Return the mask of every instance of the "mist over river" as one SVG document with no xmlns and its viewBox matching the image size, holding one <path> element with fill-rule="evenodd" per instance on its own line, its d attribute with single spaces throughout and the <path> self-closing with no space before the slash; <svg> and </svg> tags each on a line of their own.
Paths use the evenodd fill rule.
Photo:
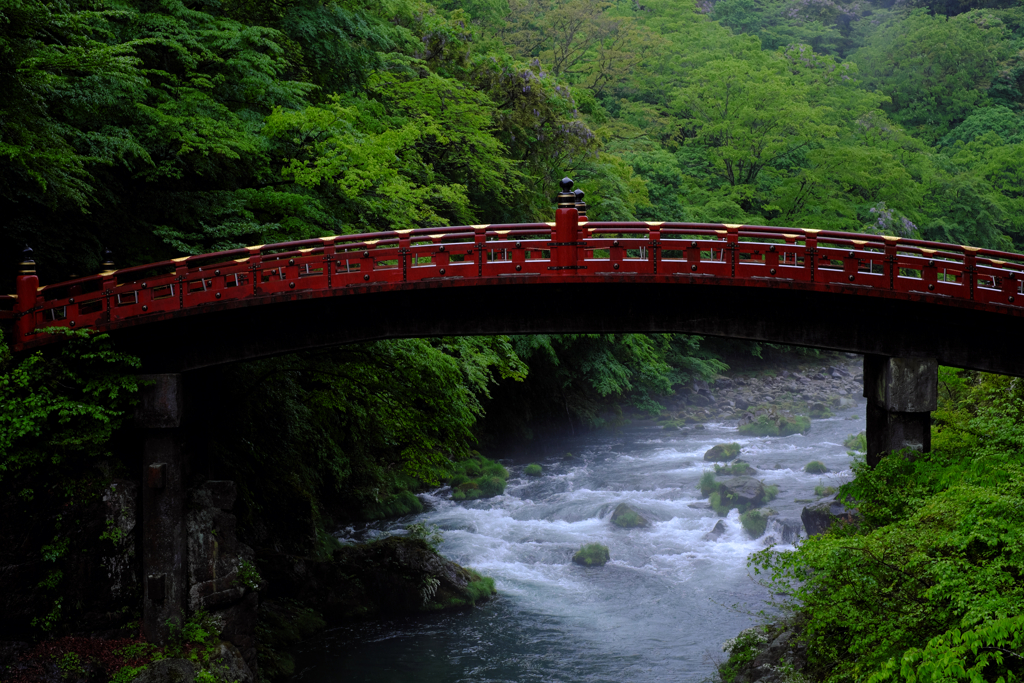
<svg viewBox="0 0 1024 683">
<path fill-rule="evenodd" d="M 387 531 L 398 533 L 412 521 L 438 526 L 443 532 L 442 555 L 496 579 L 498 597 L 473 610 L 353 625 L 336 629 L 302 647 L 297 658 L 303 681 L 442 682 L 468 681 L 663 682 L 701 681 L 713 674 L 715 661 L 724 659 L 721 644 L 752 624 L 767 595 L 746 568 L 747 555 L 765 546 L 765 538 L 753 539 L 742 529 L 735 509 L 725 519 L 729 531 L 716 541 L 705 538 L 720 518 L 701 499 L 697 484 L 705 468 L 704 452 L 715 444 L 735 441 L 743 445 L 740 458 L 759 470 L 754 477 L 779 487 L 778 497 L 768 505 L 785 518 L 796 520 L 819 484 L 835 485 L 851 477 L 844 438 L 864 429 L 863 400 L 828 419 L 814 420 L 809 434 L 770 438 L 739 437 L 734 422 L 706 424 L 703 430 L 680 431 L 636 423 L 618 430 L 601 430 L 544 446 L 544 451 L 502 461 L 511 472 L 504 496 L 455 504 L 444 489 L 422 496 L 429 509 L 425 513 L 361 530 L 349 529 L 338 532 L 343 540 Z M 612 561 L 599 569 L 571 564 L 571 555 L 587 542 L 599 542 L 609 547 Z M 653 523 L 649 528 L 625 530 L 610 524 L 611 510 L 625 501 Z M 804 464 L 820 459 L 832 472 L 822 475 L 804 474 Z M 523 466 L 538 461 L 545 469 L 542 477 L 526 477 Z"/>
</svg>

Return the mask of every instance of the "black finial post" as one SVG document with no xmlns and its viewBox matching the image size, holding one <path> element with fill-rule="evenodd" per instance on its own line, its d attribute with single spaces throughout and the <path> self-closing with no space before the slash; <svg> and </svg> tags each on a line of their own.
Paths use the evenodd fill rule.
<svg viewBox="0 0 1024 683">
<path fill-rule="evenodd" d="M 577 189 L 574 191 L 575 199 L 575 207 L 581 215 L 585 215 L 587 210 L 587 206 L 584 200 L 585 192 L 581 189 Z"/>
<path fill-rule="evenodd" d="M 33 275 L 36 273 L 35 268 L 35 262 L 33 256 L 33 251 L 27 244 L 22 253 L 22 260 L 20 264 L 20 268 L 19 275 Z"/>
<path fill-rule="evenodd" d="M 113 261 L 113 253 L 109 248 L 105 248 L 103 254 L 103 261 L 101 266 L 102 270 L 106 271 L 115 270 L 115 265 Z"/>
<path fill-rule="evenodd" d="M 576 196 L 572 191 L 573 183 L 572 179 L 565 177 L 559 182 L 562 190 L 557 197 L 557 209 L 571 208 L 575 208 Z"/>
</svg>

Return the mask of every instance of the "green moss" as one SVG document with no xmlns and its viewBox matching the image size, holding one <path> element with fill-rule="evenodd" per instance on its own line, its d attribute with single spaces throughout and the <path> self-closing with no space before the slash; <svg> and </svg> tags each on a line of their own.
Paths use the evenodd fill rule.
<svg viewBox="0 0 1024 683">
<path fill-rule="evenodd" d="M 811 461 L 805 465 L 804 470 L 805 473 L 814 474 L 821 474 L 829 472 L 829 469 L 820 461 Z"/>
<path fill-rule="evenodd" d="M 482 600 L 485 600 L 497 593 L 494 579 L 490 577 L 485 577 L 472 570 L 468 570 L 473 578 L 467 586 L 466 590 L 473 604 Z"/>
<path fill-rule="evenodd" d="M 589 567 L 596 566 L 602 566 L 610 560 L 610 556 L 608 548 L 602 544 L 594 543 L 586 544 L 572 556 L 572 560 L 574 563 Z"/>
<path fill-rule="evenodd" d="M 723 466 L 715 464 L 714 473 L 723 476 L 747 476 L 755 473 L 756 471 L 749 463 L 743 462 L 736 462 L 731 465 Z"/>
<path fill-rule="evenodd" d="M 863 452 L 867 452 L 866 436 L 865 432 L 861 432 L 858 434 L 848 436 L 843 443 L 844 447 L 856 451 Z"/>
<path fill-rule="evenodd" d="M 764 534 L 769 516 L 775 512 L 773 510 L 757 509 L 752 509 L 745 512 L 740 515 L 740 521 L 744 529 L 750 534 L 752 538 L 759 538 Z"/>
<path fill-rule="evenodd" d="M 649 525 L 648 521 L 638 513 L 627 505 L 623 503 L 617 506 L 611 517 L 611 522 L 617 526 L 624 528 L 632 528 L 645 527 Z"/>
<path fill-rule="evenodd" d="M 815 494 L 820 497 L 823 497 L 833 495 L 836 491 L 835 487 L 826 486 L 822 485 L 815 486 Z"/>
<path fill-rule="evenodd" d="M 786 436 L 799 433 L 805 433 L 810 430 L 810 418 L 801 415 L 775 414 L 762 414 L 749 423 L 743 424 L 738 427 L 738 433 L 748 436 Z"/>
<path fill-rule="evenodd" d="M 525 474 L 529 476 L 542 476 L 542 469 L 541 465 L 535 463 L 526 466 L 524 470 Z"/>
<path fill-rule="evenodd" d="M 509 473 L 507 469 L 499 463 L 487 459 L 479 455 L 456 464 L 455 471 L 448 483 L 453 487 L 452 500 L 470 500 L 496 496 L 504 492 Z M 462 494 L 457 497 L 458 492 Z"/>
</svg>

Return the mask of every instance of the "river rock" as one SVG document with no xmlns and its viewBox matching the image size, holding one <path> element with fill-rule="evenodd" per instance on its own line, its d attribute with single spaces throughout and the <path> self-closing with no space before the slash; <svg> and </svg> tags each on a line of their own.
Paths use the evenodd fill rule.
<svg viewBox="0 0 1024 683">
<path fill-rule="evenodd" d="M 624 503 L 620 503 L 615 509 L 611 517 L 611 522 L 617 526 L 624 528 L 641 528 L 648 527 L 651 523 L 630 507 Z"/>
<path fill-rule="evenodd" d="M 477 575 L 438 554 L 422 539 L 395 536 L 368 543 L 349 544 L 334 550 L 332 560 L 320 560 L 267 552 L 258 559 L 260 572 L 271 588 L 271 597 L 291 599 L 315 607 L 331 622 L 377 615 L 418 613 L 425 610 L 468 607 L 490 596 L 493 588 L 485 595 L 479 590 L 470 589 L 468 584 L 482 581 Z M 424 587 L 436 586 L 431 595 L 425 596 Z"/>
<path fill-rule="evenodd" d="M 721 536 L 727 532 L 727 527 L 724 521 L 719 519 L 711 531 L 704 535 L 704 540 L 711 541 L 717 541 Z"/>
<path fill-rule="evenodd" d="M 803 527 L 801 520 L 792 518 L 787 518 L 773 515 L 768 518 L 765 535 L 774 537 L 775 542 L 790 545 L 795 543 L 800 537 Z"/>
<path fill-rule="evenodd" d="M 194 683 L 198 670 L 196 664 L 189 660 L 172 658 L 159 660 L 151 663 L 138 675 L 130 683 Z"/>
<path fill-rule="evenodd" d="M 801 519 L 809 537 L 825 532 L 830 526 L 838 521 L 846 523 L 856 523 L 859 517 L 857 510 L 853 508 L 849 508 L 842 502 L 838 500 L 838 493 L 833 497 L 805 507 L 801 514 Z"/>
<path fill-rule="evenodd" d="M 739 455 L 741 448 L 740 444 L 736 443 L 729 443 L 725 444 L 718 444 L 706 451 L 703 458 L 705 461 L 720 462 L 726 462 L 735 459 Z"/>
<path fill-rule="evenodd" d="M 736 477 L 729 480 L 721 481 L 719 485 L 719 492 L 724 504 L 726 500 L 734 506 L 744 510 L 761 505 L 766 501 L 767 494 L 763 483 L 750 477 Z"/>
</svg>

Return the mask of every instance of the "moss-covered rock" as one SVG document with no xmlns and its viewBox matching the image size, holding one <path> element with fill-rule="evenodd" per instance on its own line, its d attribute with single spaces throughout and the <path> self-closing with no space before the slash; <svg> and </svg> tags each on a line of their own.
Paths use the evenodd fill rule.
<svg viewBox="0 0 1024 683">
<path fill-rule="evenodd" d="M 832 417 L 833 414 L 829 406 L 823 403 L 817 402 L 811 404 L 808 408 L 808 416 L 813 419 L 822 419 Z"/>
<path fill-rule="evenodd" d="M 809 431 L 811 425 L 808 417 L 779 411 L 773 406 L 763 406 L 746 412 L 739 418 L 738 427 L 739 433 L 748 436 L 786 436 Z"/>
<path fill-rule="evenodd" d="M 820 461 L 811 461 L 805 465 L 804 472 L 810 474 L 821 474 L 830 472 L 829 468 Z"/>
<path fill-rule="evenodd" d="M 542 476 L 542 469 L 541 465 L 535 463 L 525 466 L 524 473 L 529 476 Z"/>
<path fill-rule="evenodd" d="M 452 489 L 452 499 L 456 501 L 469 500 L 494 497 L 504 492 L 509 474 L 507 469 L 499 463 L 495 462 L 478 454 L 472 458 L 455 464 L 455 471 L 448 482 Z"/>
<path fill-rule="evenodd" d="M 650 522 L 626 504 L 621 502 L 613 512 L 611 518 L 611 522 L 617 526 L 624 528 L 641 528 L 650 526 Z"/>
<path fill-rule="evenodd" d="M 768 519 L 771 515 L 776 514 L 774 510 L 768 509 L 750 509 L 740 515 L 740 521 L 743 527 L 752 538 L 756 539 L 764 535 L 767 525 Z"/>
<path fill-rule="evenodd" d="M 735 459 L 739 455 L 741 448 L 740 444 L 736 443 L 728 443 L 724 444 L 717 444 L 705 452 L 704 457 L 704 461 L 709 461 L 726 462 Z"/>
<path fill-rule="evenodd" d="M 729 465 L 723 466 L 715 464 L 714 474 L 722 476 L 749 476 L 754 474 L 758 471 L 745 461 L 736 461 Z"/>
<path fill-rule="evenodd" d="M 585 545 L 573 555 L 572 560 L 574 563 L 589 567 L 602 566 L 610 560 L 610 554 L 607 546 L 597 543 L 590 543 Z"/>
<path fill-rule="evenodd" d="M 759 507 L 774 499 L 778 493 L 778 487 L 773 485 L 766 485 L 761 481 L 748 477 L 736 477 L 725 481 L 718 482 L 717 490 L 709 496 L 710 505 L 719 515 L 724 516 L 732 509 L 736 508 L 742 513 L 753 508 Z"/>
</svg>

